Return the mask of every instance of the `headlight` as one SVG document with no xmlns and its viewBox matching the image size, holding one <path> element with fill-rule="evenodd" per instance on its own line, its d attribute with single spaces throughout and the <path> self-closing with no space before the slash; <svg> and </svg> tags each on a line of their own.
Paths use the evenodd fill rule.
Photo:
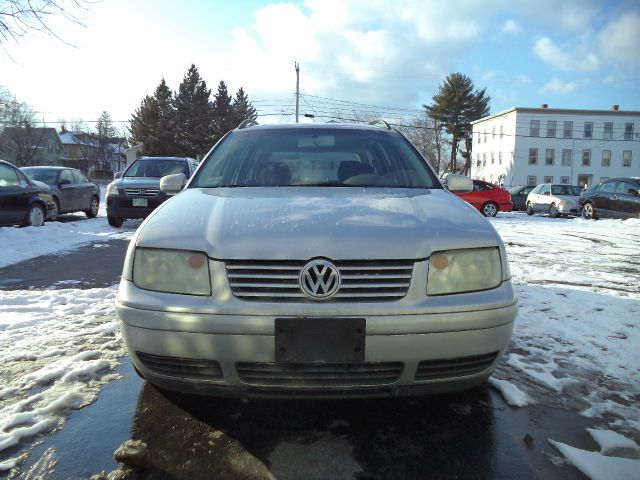
<svg viewBox="0 0 640 480">
<path fill-rule="evenodd" d="M 486 290 L 499 286 L 502 281 L 501 259 L 498 247 L 467 249 L 434 252 L 429 259 L 429 265 L 427 289 L 427 295 L 439 295 Z"/>
<path fill-rule="evenodd" d="M 117 186 L 115 182 L 112 182 L 108 185 L 107 190 L 107 194 L 108 196 L 112 195 L 116 195 L 118 194 L 118 190 Z"/>
<path fill-rule="evenodd" d="M 136 248 L 134 257 L 133 276 L 133 283 L 140 288 L 154 291 L 194 295 L 211 295 L 211 290 L 208 259 L 205 253 L 180 250 L 171 250 L 144 248 Z"/>
</svg>

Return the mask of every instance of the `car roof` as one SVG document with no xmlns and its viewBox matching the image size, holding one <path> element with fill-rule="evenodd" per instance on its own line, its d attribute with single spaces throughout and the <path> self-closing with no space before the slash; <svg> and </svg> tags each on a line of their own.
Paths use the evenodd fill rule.
<svg viewBox="0 0 640 480">
<path fill-rule="evenodd" d="M 65 170 L 67 169 L 78 170 L 78 169 L 74 167 L 54 166 L 26 166 L 20 168 L 27 168 L 36 170 Z"/>
<path fill-rule="evenodd" d="M 317 123 L 294 124 L 257 124 L 249 125 L 241 128 L 237 128 L 233 131 L 246 131 L 281 130 L 304 130 L 308 129 L 321 130 L 341 130 L 364 131 L 377 131 L 392 132 L 399 133 L 393 129 L 386 123 L 382 126 L 378 124 L 373 125 L 367 124 L 335 123 L 325 123 L 323 124 Z"/>
<path fill-rule="evenodd" d="M 136 159 L 136 161 L 141 160 L 159 160 L 163 161 L 168 160 L 182 160 L 180 161 L 195 160 L 188 157 L 180 157 L 160 156 L 141 156 Z"/>
</svg>

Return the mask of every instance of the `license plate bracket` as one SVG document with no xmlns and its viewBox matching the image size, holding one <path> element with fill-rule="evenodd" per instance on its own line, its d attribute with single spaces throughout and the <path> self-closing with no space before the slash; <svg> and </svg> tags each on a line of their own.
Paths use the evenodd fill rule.
<svg viewBox="0 0 640 480">
<path fill-rule="evenodd" d="M 132 201 L 132 206 L 135 207 L 147 207 L 148 205 L 148 199 L 144 198 L 133 198 Z"/>
<path fill-rule="evenodd" d="M 362 318 L 331 318 L 298 317 L 294 318 L 275 318 L 275 361 L 280 362 L 299 363 L 306 362 L 364 362 L 365 355 L 366 320 Z"/>
</svg>

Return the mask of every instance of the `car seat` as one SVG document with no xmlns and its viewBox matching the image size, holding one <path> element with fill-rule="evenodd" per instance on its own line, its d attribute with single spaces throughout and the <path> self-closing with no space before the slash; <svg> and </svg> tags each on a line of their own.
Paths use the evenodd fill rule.
<svg viewBox="0 0 640 480">
<path fill-rule="evenodd" d="M 342 161 L 339 166 L 337 173 L 338 180 L 342 182 L 354 176 L 364 174 L 372 174 L 374 169 L 368 164 L 363 163 L 356 161 Z"/>
<path fill-rule="evenodd" d="M 256 183 L 260 186 L 286 186 L 290 184 L 291 178 L 291 173 L 289 167 L 285 164 L 277 162 L 271 162 L 261 165 L 258 169 L 255 177 Z"/>
</svg>

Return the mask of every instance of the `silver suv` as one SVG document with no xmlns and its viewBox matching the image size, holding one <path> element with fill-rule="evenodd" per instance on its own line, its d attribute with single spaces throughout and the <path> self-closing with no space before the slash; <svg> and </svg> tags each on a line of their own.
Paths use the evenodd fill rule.
<svg viewBox="0 0 640 480">
<path fill-rule="evenodd" d="M 473 207 L 446 190 L 416 149 L 400 133 L 384 127 L 329 124 L 325 125 L 249 126 L 231 131 L 211 150 L 182 192 L 183 173 L 162 178 L 162 191 L 178 194 L 155 210 L 138 229 L 127 252 L 116 308 L 126 346 L 136 369 L 151 382 L 167 389 L 224 396 L 331 397 L 408 395 L 457 390 L 475 386 L 489 377 L 509 343 L 517 310 L 504 244 L 495 230 Z M 473 186 L 469 178 L 452 175 L 446 180 L 450 190 L 469 191 Z"/>
<path fill-rule="evenodd" d="M 196 160 L 184 157 L 140 157 L 135 161 L 121 174 L 116 174 L 116 180 L 108 185 L 106 200 L 108 222 L 111 226 L 120 227 L 126 219 L 145 218 L 156 208 L 170 197 L 160 190 L 160 179 L 164 176 L 177 173 L 183 173 L 186 179 L 190 178 L 197 167 Z"/>
</svg>

